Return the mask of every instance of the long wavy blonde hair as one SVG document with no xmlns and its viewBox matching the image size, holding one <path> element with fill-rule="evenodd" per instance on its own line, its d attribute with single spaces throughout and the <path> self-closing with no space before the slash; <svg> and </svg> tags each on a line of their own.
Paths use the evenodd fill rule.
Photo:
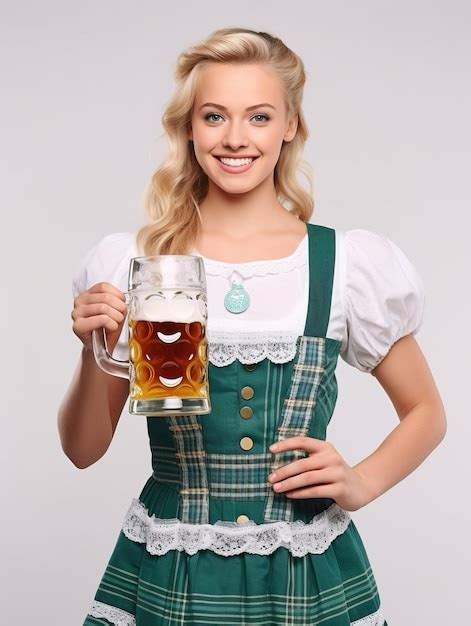
<svg viewBox="0 0 471 626">
<path fill-rule="evenodd" d="M 274 173 L 275 190 L 280 204 L 304 222 L 308 222 L 314 210 L 312 173 L 309 164 L 300 157 L 309 134 L 301 107 L 304 86 L 306 78 L 303 61 L 278 38 L 264 32 L 258 32 L 242 28 L 222 28 L 211 33 L 208 38 L 191 47 L 179 55 L 175 70 L 178 86 L 162 116 L 162 123 L 169 146 L 167 158 L 152 176 L 144 193 L 144 206 L 149 222 L 137 231 L 136 242 L 141 255 L 172 254 L 190 254 L 196 243 L 202 221 L 199 205 L 208 191 L 208 178 L 196 159 L 192 143 L 187 134 L 194 106 L 197 82 L 201 70 L 207 63 L 252 63 L 261 64 L 274 70 L 281 79 L 288 115 L 298 114 L 297 132 L 292 141 L 283 143 Z M 309 184 L 309 191 L 305 190 L 296 179 L 297 170 L 303 172 Z"/>
</svg>

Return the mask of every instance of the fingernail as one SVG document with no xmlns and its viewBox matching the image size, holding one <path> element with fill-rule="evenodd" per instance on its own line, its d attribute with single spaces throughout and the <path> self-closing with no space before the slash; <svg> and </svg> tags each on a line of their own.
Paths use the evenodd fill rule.
<svg viewBox="0 0 471 626">
<path fill-rule="evenodd" d="M 274 443 L 276 444 L 272 444 L 270 447 L 271 452 L 272 451 L 276 451 L 278 447 L 278 444 Z"/>
<path fill-rule="evenodd" d="M 275 480 L 277 475 L 276 473 L 273 473 L 269 475 L 268 478 L 270 481 L 274 481 Z"/>
</svg>

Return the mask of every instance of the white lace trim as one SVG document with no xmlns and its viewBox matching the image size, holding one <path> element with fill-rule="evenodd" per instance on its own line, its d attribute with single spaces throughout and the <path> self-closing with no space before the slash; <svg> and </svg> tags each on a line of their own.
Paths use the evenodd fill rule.
<svg viewBox="0 0 471 626">
<path fill-rule="evenodd" d="M 283 521 L 258 524 L 252 521 L 242 524 L 234 522 L 219 521 L 214 524 L 195 524 L 185 523 L 175 518 L 161 519 L 150 516 L 144 505 L 138 499 L 134 499 L 124 519 L 122 529 L 127 538 L 133 541 L 146 544 L 147 552 L 156 555 L 162 555 L 171 550 L 185 551 L 189 554 L 194 554 L 201 550 L 207 549 L 224 556 L 231 556 L 243 553 L 266 555 L 270 554 L 280 547 L 285 547 L 295 556 L 303 556 L 309 553 L 318 554 L 324 552 L 336 537 L 345 531 L 351 520 L 349 513 L 334 503 L 325 511 L 318 514 L 307 524 L 302 521 L 288 522 Z"/>
<path fill-rule="evenodd" d="M 92 605 L 89 614 L 94 617 L 107 619 L 111 623 L 116 626 L 136 626 L 136 620 L 134 616 L 123 610 L 95 600 Z"/>
<path fill-rule="evenodd" d="M 271 331 L 260 332 L 254 331 L 220 331 L 207 328 L 208 348 L 208 358 L 210 362 L 219 367 L 227 365 L 238 359 L 242 363 L 256 363 L 266 358 L 275 363 L 283 363 L 291 360 L 295 357 L 298 334 L 293 332 Z"/>
<path fill-rule="evenodd" d="M 353 622 L 351 622 L 351 626 L 384 626 L 385 618 L 381 608 L 376 611 L 376 612 L 369 615 Z"/>
<path fill-rule="evenodd" d="M 307 232 L 296 249 L 291 255 L 278 259 L 261 260 L 249 262 L 233 263 L 220 261 L 208 258 L 193 250 L 194 255 L 199 256 L 203 259 L 205 267 L 205 272 L 211 275 L 218 275 L 228 277 L 236 270 L 244 278 L 248 278 L 254 276 L 264 276 L 268 274 L 277 274 L 283 272 L 288 272 L 307 264 L 308 237 Z"/>
</svg>

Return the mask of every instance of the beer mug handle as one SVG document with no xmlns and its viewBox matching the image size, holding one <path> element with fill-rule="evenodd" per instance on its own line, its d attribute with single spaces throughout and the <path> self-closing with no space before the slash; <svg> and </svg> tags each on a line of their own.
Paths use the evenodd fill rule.
<svg viewBox="0 0 471 626">
<path fill-rule="evenodd" d="M 108 350 L 106 339 L 105 328 L 92 330 L 92 343 L 95 359 L 99 367 L 104 371 L 115 376 L 125 378 L 129 378 L 129 360 L 119 360 L 112 357 Z"/>
</svg>

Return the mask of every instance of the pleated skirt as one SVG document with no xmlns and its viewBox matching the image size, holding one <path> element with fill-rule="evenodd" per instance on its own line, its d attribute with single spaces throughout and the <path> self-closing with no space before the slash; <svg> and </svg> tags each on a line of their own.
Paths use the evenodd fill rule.
<svg viewBox="0 0 471 626">
<path fill-rule="evenodd" d="M 225 557 L 205 548 L 193 554 L 173 549 L 162 555 L 150 554 L 145 544 L 131 540 L 121 530 L 83 625 L 148 626 L 164 626 L 218 624 L 230 625 L 349 626 L 387 626 L 380 604 L 380 599 L 373 572 L 363 542 L 352 519 L 345 530 L 321 553 L 295 557 L 285 546 L 265 555 L 243 553 Z M 176 491 L 149 479 L 138 498 L 151 513 L 160 518 L 175 517 Z"/>
</svg>

